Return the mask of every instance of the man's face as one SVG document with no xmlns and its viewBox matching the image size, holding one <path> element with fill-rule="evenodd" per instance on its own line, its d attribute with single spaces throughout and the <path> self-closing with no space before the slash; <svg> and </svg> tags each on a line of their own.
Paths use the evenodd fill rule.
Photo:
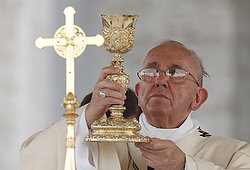
<svg viewBox="0 0 250 170">
<path fill-rule="evenodd" d="M 138 103 L 141 108 L 146 116 L 149 123 L 154 125 L 154 122 L 159 120 L 164 122 L 165 120 L 172 121 L 176 121 L 176 126 L 180 125 L 186 118 L 192 110 L 190 106 L 195 99 L 196 101 L 196 93 L 198 88 L 199 88 L 192 77 L 188 75 L 184 82 L 171 82 L 169 78 L 162 71 L 159 76 L 152 82 L 142 81 L 136 85 L 136 92 L 138 96 Z M 194 57 L 190 57 L 190 52 L 186 49 L 180 45 L 171 43 L 156 47 L 149 52 L 145 59 L 143 64 L 143 68 L 155 68 L 160 70 L 165 71 L 171 68 L 180 68 L 185 70 L 189 72 L 197 79 L 198 74 L 197 71 L 197 66 L 193 58 Z"/>
</svg>

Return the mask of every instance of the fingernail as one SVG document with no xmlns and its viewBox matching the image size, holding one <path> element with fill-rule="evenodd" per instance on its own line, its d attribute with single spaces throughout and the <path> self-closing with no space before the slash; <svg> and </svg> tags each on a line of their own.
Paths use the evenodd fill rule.
<svg viewBox="0 0 250 170">
<path fill-rule="evenodd" d="M 125 92 L 125 89 L 121 84 L 120 88 L 120 92 Z"/>
<path fill-rule="evenodd" d="M 124 100 L 128 97 L 124 94 L 122 97 Z"/>
<path fill-rule="evenodd" d="M 116 72 L 119 73 L 120 73 L 120 69 L 116 67 Z"/>
</svg>

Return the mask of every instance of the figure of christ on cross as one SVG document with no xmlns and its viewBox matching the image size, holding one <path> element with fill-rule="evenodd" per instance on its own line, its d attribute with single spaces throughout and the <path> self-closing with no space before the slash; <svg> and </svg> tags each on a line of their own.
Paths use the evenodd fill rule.
<svg viewBox="0 0 250 170">
<path fill-rule="evenodd" d="M 45 39 L 41 37 L 38 38 L 35 43 L 37 47 L 41 49 L 49 46 L 53 46 L 58 55 L 66 59 L 66 96 L 62 105 L 66 110 L 66 114 L 63 115 L 66 117 L 67 126 L 66 149 L 66 154 L 64 170 L 76 170 L 75 161 L 75 138 L 74 127 L 75 119 L 78 115 L 75 112 L 75 108 L 80 106 L 77 101 L 75 95 L 74 97 L 75 91 L 75 63 L 74 59 L 81 55 L 84 51 L 87 45 L 92 45 L 101 46 L 104 42 L 104 38 L 99 34 L 94 37 L 87 37 L 82 29 L 74 24 L 74 16 L 76 12 L 73 7 L 68 7 L 64 9 L 65 19 L 65 25 L 59 28 L 56 32 L 53 38 Z"/>
</svg>

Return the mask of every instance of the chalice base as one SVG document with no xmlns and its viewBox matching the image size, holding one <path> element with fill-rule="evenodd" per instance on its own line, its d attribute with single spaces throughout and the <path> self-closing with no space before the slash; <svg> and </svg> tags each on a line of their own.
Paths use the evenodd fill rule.
<svg viewBox="0 0 250 170">
<path fill-rule="evenodd" d="M 91 134 L 85 138 L 85 141 L 92 142 L 149 142 L 149 139 L 140 134 L 139 133 L 139 132 L 141 128 L 139 123 L 135 118 L 131 120 L 128 120 L 124 118 L 122 114 L 112 114 L 111 112 L 111 116 L 108 119 L 106 118 L 96 121 L 91 125 Z"/>
</svg>

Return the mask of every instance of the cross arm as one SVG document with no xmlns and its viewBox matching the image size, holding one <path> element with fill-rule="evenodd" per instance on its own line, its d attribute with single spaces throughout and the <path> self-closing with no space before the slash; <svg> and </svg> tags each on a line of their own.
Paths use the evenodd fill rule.
<svg viewBox="0 0 250 170">
<path fill-rule="evenodd" d="M 53 46 L 61 45 L 65 45 L 67 44 L 67 40 L 64 38 L 49 38 L 45 39 L 41 37 L 39 37 L 35 42 L 35 44 L 39 49 L 43 49 L 44 47 Z"/>
<path fill-rule="evenodd" d="M 98 34 L 96 36 L 88 37 L 76 37 L 73 42 L 74 42 L 74 45 L 95 45 L 99 47 L 103 45 L 104 41 L 104 40 L 103 36 L 102 36 Z"/>
</svg>

